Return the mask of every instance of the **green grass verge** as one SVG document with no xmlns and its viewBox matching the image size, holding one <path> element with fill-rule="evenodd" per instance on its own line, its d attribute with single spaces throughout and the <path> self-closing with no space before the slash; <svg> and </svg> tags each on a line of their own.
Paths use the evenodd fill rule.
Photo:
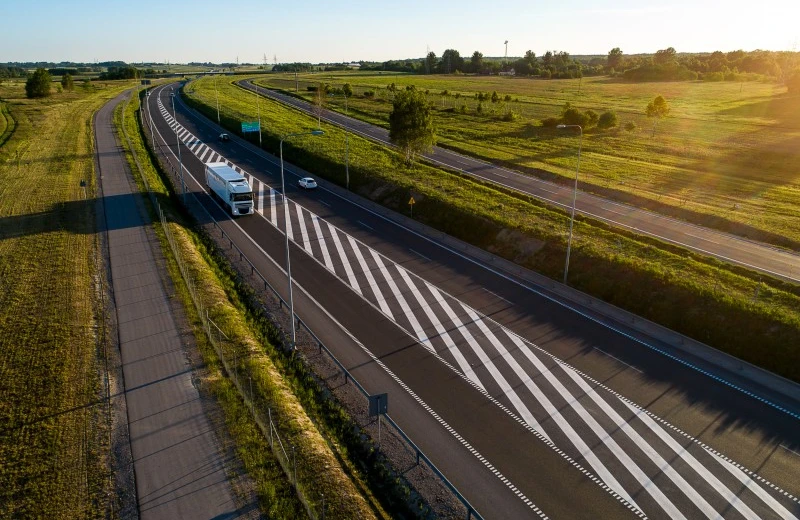
<svg viewBox="0 0 800 520">
<path fill-rule="evenodd" d="M 0 84 L 0 94 L 17 127 L 0 149 L 0 342 L 0 518 L 72 518 L 112 516 L 107 424 L 101 381 L 103 367 L 101 318 L 96 288 L 99 281 L 95 227 L 93 137 L 92 117 L 96 110 L 125 87 L 123 83 L 109 84 L 107 89 L 58 94 L 43 100 L 26 100 L 22 82 Z M 82 179 L 87 181 L 87 200 L 79 184 Z"/>
<path fill-rule="evenodd" d="M 392 95 L 385 87 L 394 82 L 400 89 L 410 85 L 429 91 L 440 145 L 487 161 L 552 180 L 567 182 L 574 178 L 577 136 L 573 133 L 540 127 L 540 119 L 557 116 L 566 102 L 583 110 L 616 111 L 621 121 L 619 127 L 607 132 L 591 130 L 584 136 L 580 175 L 582 189 L 722 230 L 800 250 L 800 226 L 794 225 L 800 218 L 800 179 L 794 166 L 800 157 L 800 96 L 787 96 L 785 86 L 771 83 L 691 82 L 624 83 L 604 77 L 579 80 L 545 80 L 503 77 L 336 74 L 300 75 L 298 96 L 311 100 L 307 87 L 321 81 L 338 87 L 349 81 L 357 94 L 348 101 L 350 115 L 387 128 Z M 654 138 L 650 135 L 654 123 L 643 114 L 647 103 L 658 95 L 663 95 L 673 108 L 668 118 L 659 123 Z M 294 76 L 277 74 L 258 77 L 257 83 L 294 93 Z M 512 102 L 483 102 L 483 114 L 477 113 L 476 92 L 495 92 L 512 97 Z M 329 98 L 329 107 L 344 112 L 343 99 Z M 624 131 L 621 126 L 630 121 L 638 126 L 635 132 Z M 511 122 L 501 119 L 510 110 L 519 116 Z M 362 96 L 367 89 L 376 92 L 372 100 Z"/>
<path fill-rule="evenodd" d="M 131 126 L 136 105 L 132 102 L 126 122 L 133 144 L 149 182 L 172 223 L 171 230 L 181 243 L 182 257 L 188 261 L 190 270 L 198 280 L 197 288 L 212 319 L 222 327 L 237 346 L 242 378 L 251 377 L 262 410 L 270 406 L 284 428 L 282 432 L 298 446 L 297 461 L 301 485 L 318 493 L 310 498 L 314 507 L 319 507 L 319 492 L 326 495 L 326 518 L 384 518 L 400 516 L 412 517 L 407 488 L 382 463 L 371 448 L 362 441 L 360 431 L 344 411 L 328 396 L 301 360 L 273 347 L 280 342 L 278 332 L 265 317 L 250 288 L 242 282 L 209 237 L 191 229 L 185 217 L 178 212 L 162 179 L 152 165 L 141 134 Z M 261 508 L 267 515 L 279 518 L 291 518 L 299 515 L 290 513 L 287 491 L 292 489 L 271 453 L 267 441 L 257 428 L 231 383 L 220 374 L 218 356 L 204 338 L 200 343 L 202 354 L 209 368 L 211 389 L 222 407 L 239 456 L 249 474 L 256 482 Z M 184 304 L 188 309 L 198 337 L 202 336 L 202 328 L 187 294 L 181 289 Z M 171 274 L 177 285 L 184 287 L 179 273 L 170 258 Z M 233 352 L 229 350 L 227 356 L 230 361 Z"/>
<path fill-rule="evenodd" d="M 570 270 L 570 285 L 783 376 L 800 382 L 800 365 L 797 361 L 800 347 L 800 288 L 771 279 L 651 239 L 613 230 L 599 222 L 577 218 Z M 409 169 L 402 168 L 400 158 L 392 151 L 351 134 L 350 139 L 350 165 L 351 189 L 389 208 L 408 214 L 408 196 L 415 197 L 414 218 L 438 229 L 556 279 L 562 276 L 566 242 L 566 215 L 517 194 L 508 193 L 455 174 L 422 165 Z M 343 151 L 345 134 L 335 126 L 322 124 L 326 137 L 295 140 L 284 144 L 284 157 L 289 161 L 332 181 L 344 184 Z M 260 105 L 265 149 L 276 152 L 280 135 L 317 127 L 317 120 L 265 99 Z M 257 118 L 252 95 L 227 82 L 218 82 L 222 123 L 234 133 L 241 122 Z M 186 94 L 189 103 L 210 118 L 217 118 L 214 82 L 209 78 L 192 82 L 191 92 Z"/>
</svg>

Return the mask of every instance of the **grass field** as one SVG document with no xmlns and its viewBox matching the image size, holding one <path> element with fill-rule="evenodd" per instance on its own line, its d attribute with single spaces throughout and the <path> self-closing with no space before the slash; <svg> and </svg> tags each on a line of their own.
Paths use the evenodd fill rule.
<svg viewBox="0 0 800 520">
<path fill-rule="evenodd" d="M 266 325 L 252 315 L 241 295 L 243 287 L 229 267 L 209 245 L 209 240 L 190 228 L 168 196 L 168 191 L 151 162 L 135 121 L 136 101 L 129 105 L 126 120 L 128 134 L 150 185 L 169 217 L 171 232 L 178 242 L 183 260 L 194 277 L 196 293 L 213 319 L 233 341 L 225 344 L 229 363 L 235 347 L 238 353 L 239 378 L 250 378 L 262 412 L 268 407 L 279 423 L 284 441 L 296 446 L 297 467 L 301 486 L 311 493 L 312 507 L 319 511 L 319 497 L 322 492 L 326 496 L 327 518 L 388 518 L 357 470 L 348 462 L 342 446 L 329 443 L 318 427 L 321 404 L 307 401 L 321 401 L 310 388 L 288 375 L 275 346 L 271 342 Z M 270 449 L 268 441 L 259 429 L 230 379 L 224 376 L 214 349 L 205 336 L 202 326 L 163 233 L 157 227 L 173 278 L 188 315 L 192 321 L 208 374 L 205 384 L 221 406 L 238 456 L 255 484 L 262 513 L 271 518 L 298 518 L 306 515 L 294 492 L 293 488 Z M 130 164 L 137 170 L 131 156 Z M 328 431 L 328 439 L 334 436 Z"/>
<path fill-rule="evenodd" d="M 570 266 L 570 285 L 785 376 L 800 381 L 800 367 L 797 363 L 800 345 L 800 289 L 750 273 L 644 237 L 614 231 L 596 222 L 578 219 Z M 524 197 L 516 196 L 458 175 L 420 165 L 406 170 L 395 152 L 351 134 L 350 139 L 350 187 L 361 195 L 405 214 L 410 193 L 415 197 L 414 218 L 452 235 L 556 279 L 561 279 L 566 245 L 566 217 L 563 212 L 552 210 Z M 344 132 L 324 123 L 325 137 L 284 142 L 284 157 L 289 161 L 331 181 L 344 185 Z M 276 152 L 280 135 L 316 128 L 316 119 L 265 99 L 260 104 L 265 149 Z M 223 124 L 234 132 L 240 122 L 257 118 L 253 95 L 227 82 L 217 82 Z M 190 102 L 211 119 L 216 118 L 216 98 L 212 77 L 193 82 L 185 91 Z"/>
<path fill-rule="evenodd" d="M 724 230 L 800 250 L 800 175 L 796 167 L 800 154 L 800 96 L 788 97 L 782 85 L 758 82 L 689 82 L 625 83 L 605 77 L 579 80 L 546 80 L 489 76 L 427 76 L 392 74 L 321 73 L 299 76 L 299 95 L 312 99 L 305 86 L 326 82 L 337 88 L 349 81 L 357 94 L 348 101 L 351 115 L 387 127 L 392 95 L 385 87 L 394 82 L 400 89 L 410 85 L 429 92 L 429 99 L 436 108 L 435 120 L 441 145 L 521 171 L 556 180 L 574 179 L 577 134 L 540 127 L 540 119 L 558 116 L 565 103 L 600 113 L 611 109 L 619 115 L 620 127 L 609 131 L 589 131 L 584 135 L 580 174 L 583 189 Z M 672 109 L 668 117 L 657 124 L 655 137 L 651 137 L 653 122 L 644 115 L 646 104 L 658 95 L 664 95 Z M 294 75 L 277 74 L 258 77 L 258 84 L 294 92 Z M 483 102 L 484 114 L 478 114 L 474 93 L 497 91 L 501 99 L 509 94 L 512 102 Z M 343 112 L 343 100 L 330 97 L 328 105 Z M 502 121 L 501 116 L 510 110 L 520 116 L 514 121 Z M 621 127 L 628 122 L 636 123 L 638 129 L 627 132 Z M 368 89 L 377 93 L 372 101 L 360 95 Z"/>
<path fill-rule="evenodd" d="M 98 281 L 94 202 L 93 130 L 91 121 L 94 111 L 123 88 L 123 84 L 111 84 L 105 89 L 78 89 L 43 100 L 26 100 L 22 83 L 2 83 L 0 94 L 17 126 L 13 134 L 0 148 L 0 339 L 0 518 L 89 518 L 106 516 L 111 501 L 105 407 L 101 400 L 102 354 L 96 287 Z M 87 180 L 87 201 L 79 184 Z"/>
</svg>

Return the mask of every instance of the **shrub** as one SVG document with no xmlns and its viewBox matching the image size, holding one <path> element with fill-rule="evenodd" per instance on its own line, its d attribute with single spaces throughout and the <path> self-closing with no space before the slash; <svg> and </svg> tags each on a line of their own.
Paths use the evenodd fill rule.
<svg viewBox="0 0 800 520">
<path fill-rule="evenodd" d="M 563 112 L 562 119 L 563 124 L 572 125 L 579 125 L 585 128 L 587 125 L 589 119 L 587 115 L 579 110 L 575 108 L 568 108 Z"/>
<path fill-rule="evenodd" d="M 632 121 L 625 122 L 624 129 L 627 131 L 631 132 L 635 131 L 637 127 L 636 123 Z"/>
<path fill-rule="evenodd" d="M 51 75 L 43 68 L 39 68 L 27 79 L 25 87 L 27 98 L 35 98 L 46 97 L 50 95 L 51 80 Z"/>
<path fill-rule="evenodd" d="M 370 99 L 374 98 L 375 94 L 375 91 L 373 90 L 368 90 L 363 93 L 363 97 L 369 99 Z"/>
<path fill-rule="evenodd" d="M 541 74 L 540 77 L 543 79 L 551 79 L 552 76 L 550 70 L 548 69 L 544 69 Z"/>
<path fill-rule="evenodd" d="M 519 118 L 518 114 L 512 111 L 508 111 L 500 118 L 504 121 L 509 122 L 515 121 Z"/>
<path fill-rule="evenodd" d="M 462 104 L 459 109 L 462 114 L 466 114 L 467 112 L 467 108 L 466 104 Z"/>
<path fill-rule="evenodd" d="M 551 117 L 541 120 L 543 128 L 544 127 L 551 128 L 555 128 L 559 123 L 560 125 L 560 119 L 555 117 Z"/>
<path fill-rule="evenodd" d="M 615 112 L 611 111 L 607 111 L 600 115 L 597 123 L 597 127 L 601 129 L 605 129 L 612 128 L 618 125 L 618 118 Z"/>
<path fill-rule="evenodd" d="M 481 102 L 479 102 L 477 108 L 476 107 L 476 111 L 478 114 L 482 114 L 483 112 L 483 103 Z"/>
<path fill-rule="evenodd" d="M 586 118 L 586 127 L 592 127 L 597 125 L 599 118 L 598 114 L 594 111 L 590 109 L 585 112 L 584 114 Z"/>
</svg>

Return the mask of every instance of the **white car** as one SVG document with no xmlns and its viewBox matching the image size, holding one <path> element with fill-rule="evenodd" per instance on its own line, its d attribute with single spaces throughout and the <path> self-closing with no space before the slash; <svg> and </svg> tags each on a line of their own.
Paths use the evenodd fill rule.
<svg viewBox="0 0 800 520">
<path fill-rule="evenodd" d="M 317 188 L 317 184 L 315 180 L 313 178 L 309 177 L 304 177 L 306 178 L 301 178 L 298 182 L 298 186 L 305 189 L 312 189 Z"/>
</svg>

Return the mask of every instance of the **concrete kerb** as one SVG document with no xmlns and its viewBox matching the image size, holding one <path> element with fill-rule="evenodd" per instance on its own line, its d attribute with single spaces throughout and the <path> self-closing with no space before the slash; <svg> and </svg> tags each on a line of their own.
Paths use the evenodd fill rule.
<svg viewBox="0 0 800 520">
<path fill-rule="evenodd" d="M 481 249 L 393 211 L 330 182 L 323 180 L 319 185 L 341 197 L 348 199 L 390 221 L 410 229 L 426 238 L 440 242 L 479 263 L 485 264 L 512 277 L 531 284 L 557 302 L 582 312 L 595 321 L 618 330 L 627 329 L 660 343 L 660 347 L 673 349 L 701 360 L 736 377 L 769 390 L 780 397 L 783 405 L 793 411 L 795 415 L 800 414 L 800 385 L 712 347 L 582 292 Z M 218 130 L 222 128 L 185 103 L 186 108 Z M 274 156 L 242 139 L 237 139 L 240 145 L 250 148 L 261 154 Z M 312 174 L 294 166 L 293 172 L 301 175 Z M 641 338 L 630 335 L 634 339 L 644 342 Z"/>
</svg>

